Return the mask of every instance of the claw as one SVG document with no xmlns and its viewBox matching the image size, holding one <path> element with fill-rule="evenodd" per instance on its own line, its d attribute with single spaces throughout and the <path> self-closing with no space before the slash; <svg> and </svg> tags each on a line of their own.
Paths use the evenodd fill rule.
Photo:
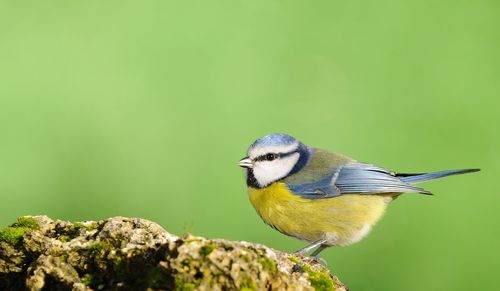
<svg viewBox="0 0 500 291">
<path fill-rule="evenodd" d="M 307 258 L 309 258 L 317 263 L 318 263 L 324 266 L 324 267 L 328 267 L 328 264 L 326 260 L 322 258 L 315 256 L 310 256 Z"/>
<path fill-rule="evenodd" d="M 299 257 L 306 256 L 304 255 L 308 252 L 303 250 L 299 250 L 292 253 L 292 255 L 296 256 L 301 256 Z"/>
</svg>

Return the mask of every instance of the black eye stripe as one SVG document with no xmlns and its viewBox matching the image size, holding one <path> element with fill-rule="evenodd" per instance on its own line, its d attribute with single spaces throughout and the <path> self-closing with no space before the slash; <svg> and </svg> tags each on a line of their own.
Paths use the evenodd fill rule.
<svg viewBox="0 0 500 291">
<path fill-rule="evenodd" d="M 282 153 L 269 153 L 262 155 L 259 156 L 254 159 L 254 161 L 264 161 L 268 160 L 268 161 L 289 156 L 295 153 L 298 153 L 298 151 L 292 151 L 294 152 Z M 272 155 L 275 156 L 271 159 L 268 158 L 268 155 Z"/>
</svg>

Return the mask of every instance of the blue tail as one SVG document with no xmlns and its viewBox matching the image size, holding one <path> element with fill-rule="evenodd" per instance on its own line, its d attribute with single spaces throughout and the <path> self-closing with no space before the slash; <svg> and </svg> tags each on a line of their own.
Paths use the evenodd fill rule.
<svg viewBox="0 0 500 291">
<path fill-rule="evenodd" d="M 462 169 L 460 170 L 450 170 L 430 173 L 410 174 L 396 174 L 396 176 L 400 178 L 403 182 L 411 184 L 415 184 L 427 181 L 444 177 L 454 175 L 469 173 L 476 172 L 480 171 L 480 169 Z"/>
</svg>

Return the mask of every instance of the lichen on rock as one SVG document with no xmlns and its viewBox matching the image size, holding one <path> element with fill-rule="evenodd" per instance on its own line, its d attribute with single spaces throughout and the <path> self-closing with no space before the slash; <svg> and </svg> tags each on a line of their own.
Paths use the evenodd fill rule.
<svg viewBox="0 0 500 291">
<path fill-rule="evenodd" d="M 115 217 L 100 221 L 72 222 L 53 220 L 45 216 L 26 216 L 20 218 L 12 225 L 0 230 L 0 290 L 203 290 L 346 290 L 345 286 L 322 265 L 306 257 L 298 258 L 258 244 L 217 239 L 207 239 L 187 234 L 182 238 L 169 233 L 155 223 L 142 219 L 135 218 Z"/>
</svg>

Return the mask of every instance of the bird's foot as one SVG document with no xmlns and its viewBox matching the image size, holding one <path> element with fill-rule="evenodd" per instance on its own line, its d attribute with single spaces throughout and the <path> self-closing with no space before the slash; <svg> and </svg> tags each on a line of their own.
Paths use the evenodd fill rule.
<svg viewBox="0 0 500 291">
<path fill-rule="evenodd" d="M 309 256 L 308 258 L 314 261 L 319 264 L 323 265 L 324 267 L 328 267 L 328 264 L 326 260 L 322 258 L 315 256 Z"/>
<path fill-rule="evenodd" d="M 292 253 L 292 255 L 300 257 L 304 257 L 306 255 L 307 251 L 305 251 L 301 249 L 301 250 L 296 251 Z"/>
</svg>

